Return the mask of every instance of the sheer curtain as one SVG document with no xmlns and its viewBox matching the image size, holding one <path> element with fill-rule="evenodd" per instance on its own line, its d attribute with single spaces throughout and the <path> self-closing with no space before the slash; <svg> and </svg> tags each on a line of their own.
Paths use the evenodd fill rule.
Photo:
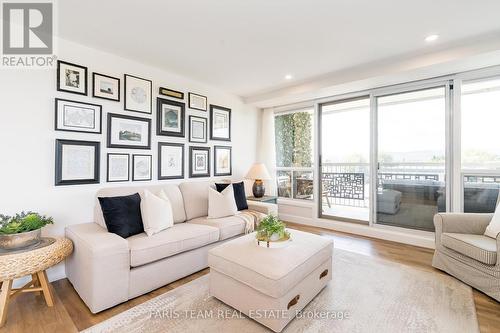
<svg viewBox="0 0 500 333">
<path fill-rule="evenodd" d="M 262 117 L 261 136 L 257 156 L 260 161 L 265 164 L 270 174 L 272 179 L 265 181 L 266 191 L 266 195 L 276 195 L 277 192 L 276 187 L 276 166 L 275 143 L 274 111 L 273 108 L 262 109 Z"/>
</svg>

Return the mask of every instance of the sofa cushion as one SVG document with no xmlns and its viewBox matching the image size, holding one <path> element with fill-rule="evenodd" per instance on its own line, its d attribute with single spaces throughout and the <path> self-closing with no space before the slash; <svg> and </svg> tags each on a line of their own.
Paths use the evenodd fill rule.
<svg viewBox="0 0 500 333">
<path fill-rule="evenodd" d="M 143 190 L 147 189 L 157 196 L 162 189 L 169 199 L 171 203 L 174 221 L 174 223 L 186 222 L 186 215 L 184 207 L 184 201 L 180 190 L 177 185 L 170 184 L 168 185 L 160 185 L 127 187 L 117 187 L 103 188 L 98 191 L 96 195 L 96 201 L 94 212 L 94 222 L 106 229 L 106 225 L 104 221 L 102 211 L 99 203 L 97 197 L 103 197 L 124 196 L 138 193 L 143 198 Z"/>
<path fill-rule="evenodd" d="M 99 202 L 102 210 L 107 230 L 120 236 L 126 238 L 144 232 L 141 211 L 141 198 L 138 193 L 126 196 L 106 197 L 98 197 Z"/>
<path fill-rule="evenodd" d="M 246 197 L 244 182 L 242 181 L 237 183 L 232 183 L 232 184 L 236 205 L 239 211 L 248 209 L 248 205 Z M 232 185 L 229 183 L 216 183 L 216 188 L 218 192 L 222 192 L 227 186 Z"/>
<path fill-rule="evenodd" d="M 141 207 L 142 219 L 144 227 L 144 232 L 149 236 L 150 236 L 173 226 L 173 215 L 170 200 L 162 189 L 158 195 L 159 196 L 153 194 L 148 190 L 143 190 L 144 198 L 141 202 Z"/>
<path fill-rule="evenodd" d="M 138 234 L 127 239 L 129 245 L 131 266 L 135 267 L 150 263 L 158 260 L 172 256 L 179 253 L 198 248 L 211 243 L 219 241 L 219 229 L 211 226 L 197 224 L 181 223 L 148 237 L 145 233 Z"/>
<path fill-rule="evenodd" d="M 244 233 L 245 229 L 245 224 L 244 220 L 237 216 L 231 216 L 220 218 L 215 219 L 211 219 L 206 216 L 187 221 L 188 224 L 191 223 L 195 224 L 206 225 L 218 228 L 220 232 L 219 240 L 224 240 Z"/>
<path fill-rule="evenodd" d="M 497 238 L 498 234 L 500 234 L 500 205 L 496 207 L 493 217 L 486 229 L 484 233 L 484 235 L 495 239 Z"/>
<path fill-rule="evenodd" d="M 235 200 L 234 195 L 233 186 L 229 186 L 221 192 L 211 188 L 208 189 L 208 214 L 209 218 L 220 218 L 230 216 L 234 216 L 238 211 Z"/>
<path fill-rule="evenodd" d="M 495 265 L 497 260 L 497 255 L 496 240 L 486 236 L 481 235 L 454 233 L 443 233 L 441 236 L 441 243 L 446 247 L 469 257 L 488 265 Z"/>
<path fill-rule="evenodd" d="M 191 182 L 185 182 L 180 184 L 179 187 L 183 197 L 186 214 L 186 219 L 189 220 L 200 217 L 207 216 L 208 214 L 208 187 L 213 186 L 211 182 L 203 182 L 193 181 Z"/>
</svg>

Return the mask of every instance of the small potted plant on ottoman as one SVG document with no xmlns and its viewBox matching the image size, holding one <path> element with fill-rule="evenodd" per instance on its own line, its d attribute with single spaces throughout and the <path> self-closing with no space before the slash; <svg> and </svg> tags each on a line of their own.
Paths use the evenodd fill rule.
<svg viewBox="0 0 500 333">
<path fill-rule="evenodd" d="M 39 243 L 41 239 L 41 228 L 49 224 L 53 224 L 53 220 L 51 217 L 41 216 L 40 214 L 33 212 L 22 212 L 22 213 L 11 216 L 0 215 L 0 249 L 7 250 L 13 250 L 30 246 Z"/>
<path fill-rule="evenodd" d="M 269 215 L 262 219 L 257 228 L 257 232 L 256 237 L 258 245 L 266 247 L 281 247 L 285 245 L 290 239 L 290 233 L 286 229 L 286 225 L 275 216 L 273 215 Z"/>
</svg>

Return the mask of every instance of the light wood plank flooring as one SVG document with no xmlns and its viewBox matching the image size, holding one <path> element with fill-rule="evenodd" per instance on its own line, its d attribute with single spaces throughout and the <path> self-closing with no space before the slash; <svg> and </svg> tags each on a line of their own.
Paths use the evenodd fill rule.
<svg viewBox="0 0 500 333">
<path fill-rule="evenodd" d="M 77 332 L 109 318 L 121 312 L 166 292 L 208 273 L 208 268 L 192 275 L 172 283 L 161 288 L 95 315 L 92 314 L 81 300 L 67 279 L 63 279 L 52 283 L 54 294 L 54 307 L 48 309 L 42 296 L 37 296 L 31 293 L 21 295 L 14 299 L 10 306 L 6 326 L 0 329 L 0 333 L 13 332 Z M 388 260 L 430 271 L 436 271 L 431 265 L 433 250 L 360 236 L 341 233 L 319 228 L 303 226 L 289 223 L 290 227 L 330 237 L 334 240 L 336 248 L 359 253 L 365 255 Z M 474 290 L 474 299 L 481 332 L 486 333 L 493 333 L 500 332 L 500 304 L 480 292 Z"/>
</svg>

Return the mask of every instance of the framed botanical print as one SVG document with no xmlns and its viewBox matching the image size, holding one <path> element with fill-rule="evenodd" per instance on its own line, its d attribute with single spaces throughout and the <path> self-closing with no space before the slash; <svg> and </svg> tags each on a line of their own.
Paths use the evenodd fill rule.
<svg viewBox="0 0 500 333">
<path fill-rule="evenodd" d="M 101 134 L 102 132 L 102 106 L 96 104 L 84 103 L 70 100 L 55 98 L 55 130 L 64 131 L 79 132 Z"/>
<path fill-rule="evenodd" d="M 88 84 L 87 79 L 87 67 L 82 66 L 58 60 L 57 65 L 57 90 L 60 91 L 84 95 L 87 95 L 87 88 Z"/>
<path fill-rule="evenodd" d="M 205 111 L 207 111 L 207 97 L 205 96 L 189 92 L 188 95 L 188 102 L 189 108 L 196 110 Z"/>
<path fill-rule="evenodd" d="M 150 149 L 151 139 L 151 119 L 108 113 L 108 119 L 107 128 L 108 132 L 107 137 L 107 147 L 112 148 L 147 149 Z"/>
<path fill-rule="evenodd" d="M 63 140 L 57 138 L 55 146 L 55 185 L 58 186 L 64 185 L 91 184 L 100 182 L 100 143 L 91 141 Z"/>
<path fill-rule="evenodd" d="M 210 177 L 210 147 L 200 147 L 190 146 L 189 167 L 189 178 L 202 177 Z"/>
<path fill-rule="evenodd" d="M 207 118 L 189 115 L 189 141 L 192 142 L 203 143 L 207 143 Z"/>
<path fill-rule="evenodd" d="M 145 79 L 126 74 L 124 76 L 124 88 L 125 94 L 124 101 L 124 110 L 131 111 L 151 114 L 152 106 L 152 81 Z"/>
<path fill-rule="evenodd" d="M 232 148 L 229 146 L 214 146 L 214 176 L 227 176 L 232 175 Z"/>
<path fill-rule="evenodd" d="M 159 90 L 159 94 L 162 95 L 172 98 L 181 99 L 179 100 L 184 100 L 184 93 L 179 91 L 162 87 L 160 87 Z"/>
<path fill-rule="evenodd" d="M 132 171 L 132 181 L 148 181 L 152 180 L 152 155 L 133 154 Z"/>
<path fill-rule="evenodd" d="M 129 154 L 111 153 L 107 153 L 107 182 L 116 182 L 129 181 L 130 179 L 129 174 L 130 156 Z"/>
<path fill-rule="evenodd" d="M 180 137 L 184 137 L 185 119 L 185 103 L 159 98 L 157 98 L 157 135 L 173 136 Z"/>
<path fill-rule="evenodd" d="M 184 179 L 184 144 L 176 143 L 167 143 L 160 142 L 158 145 L 158 180 L 175 179 Z"/>
<path fill-rule="evenodd" d="M 115 101 L 120 101 L 120 79 L 102 74 L 94 72 L 93 75 L 93 97 L 105 99 Z"/>
<path fill-rule="evenodd" d="M 231 109 L 215 105 L 210 105 L 210 139 L 212 140 L 231 141 Z"/>
</svg>

